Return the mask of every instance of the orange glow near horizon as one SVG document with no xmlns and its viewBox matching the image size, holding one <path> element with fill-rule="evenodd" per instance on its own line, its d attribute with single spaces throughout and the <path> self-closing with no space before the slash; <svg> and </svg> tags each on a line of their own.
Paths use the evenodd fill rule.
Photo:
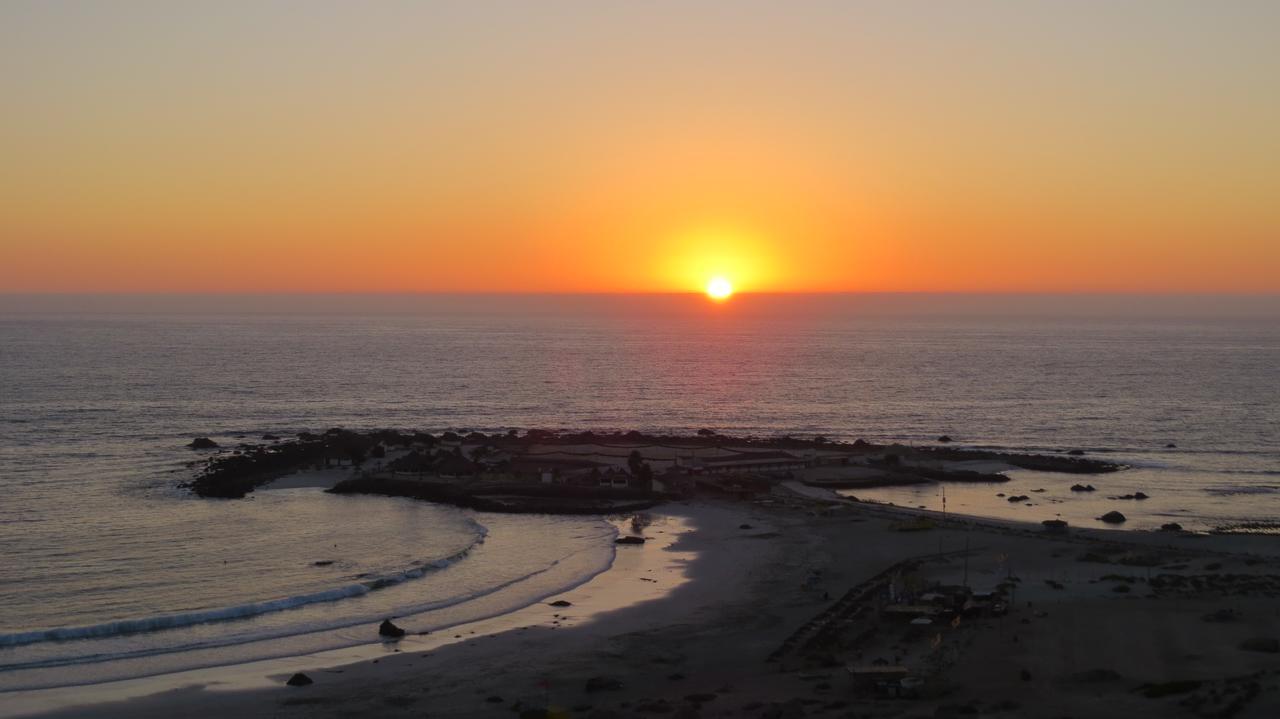
<svg viewBox="0 0 1280 719">
<path fill-rule="evenodd" d="M 730 279 L 736 292 L 1280 292 L 1280 204 L 1276 203 L 1280 94 L 1272 90 L 1280 49 L 1268 31 L 1280 21 L 1280 3 L 1221 12 L 1193 3 L 1172 11 L 1153 29 L 1146 13 L 1059 5 L 919 8 L 909 3 L 815 5 L 801 12 L 770 3 L 742 11 L 733 3 L 623 4 L 563 0 L 573 12 L 549 13 L 512 2 L 498 22 L 489 4 L 409 3 L 370 14 L 354 4 L 310 8 L 306 24 L 275 6 L 34 4 L 0 5 L 0 84 L 8 101 L 0 125 L 0 292 L 358 293 L 469 292 L 700 292 L 715 275 Z"/>
</svg>

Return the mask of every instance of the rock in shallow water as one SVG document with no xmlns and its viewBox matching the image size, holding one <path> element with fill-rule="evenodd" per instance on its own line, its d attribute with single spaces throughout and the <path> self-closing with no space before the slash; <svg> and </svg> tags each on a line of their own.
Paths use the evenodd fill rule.
<svg viewBox="0 0 1280 719">
<path fill-rule="evenodd" d="M 310 677 L 303 673 L 296 673 L 286 681 L 287 686 L 305 686 L 313 684 L 314 682 Z"/>
<path fill-rule="evenodd" d="M 1125 522 L 1127 518 L 1121 513 L 1117 511 L 1110 511 L 1098 518 L 1101 521 L 1112 524 L 1117 524 Z"/>
<path fill-rule="evenodd" d="M 391 638 L 400 638 L 406 635 L 405 630 L 397 626 L 388 619 L 383 621 L 379 627 L 379 635 Z"/>
</svg>

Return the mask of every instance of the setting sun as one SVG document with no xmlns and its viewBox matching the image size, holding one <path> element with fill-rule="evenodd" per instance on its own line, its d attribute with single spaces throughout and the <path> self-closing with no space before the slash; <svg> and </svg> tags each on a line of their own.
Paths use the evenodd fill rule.
<svg viewBox="0 0 1280 719">
<path fill-rule="evenodd" d="M 730 282 L 725 278 L 721 276 L 711 278 L 706 287 L 706 292 L 709 297 L 715 300 L 724 300 L 733 294 L 733 288 Z"/>
</svg>

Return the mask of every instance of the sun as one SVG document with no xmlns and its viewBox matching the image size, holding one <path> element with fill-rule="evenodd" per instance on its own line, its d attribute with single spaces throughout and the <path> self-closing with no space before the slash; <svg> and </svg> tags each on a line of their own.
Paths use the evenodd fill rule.
<svg viewBox="0 0 1280 719">
<path fill-rule="evenodd" d="M 730 297 L 733 293 L 733 288 L 729 280 L 722 276 L 716 276 L 709 281 L 706 288 L 706 294 L 713 300 L 721 301 Z"/>
</svg>

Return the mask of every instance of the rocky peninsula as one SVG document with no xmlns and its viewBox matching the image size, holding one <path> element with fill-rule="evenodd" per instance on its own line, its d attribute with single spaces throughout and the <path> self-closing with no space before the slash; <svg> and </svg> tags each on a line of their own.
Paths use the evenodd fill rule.
<svg viewBox="0 0 1280 719">
<path fill-rule="evenodd" d="M 1071 474 L 1104 474 L 1124 469 L 1123 465 L 1066 451 L 1055 454 L 1012 453 L 953 446 L 922 446 L 834 441 L 820 435 L 812 438 L 731 436 L 707 430 L 685 435 L 616 431 L 612 432 L 531 430 L 490 433 L 463 430 L 437 433 L 394 430 L 359 431 L 334 428 L 321 433 L 301 432 L 287 439 L 271 434 L 227 448 L 207 436 L 194 439 L 189 446 L 195 451 L 214 453 L 191 466 L 197 472 L 189 486 L 196 495 L 209 498 L 242 498 L 259 486 L 299 471 L 343 467 L 349 475 L 328 490 L 340 494 L 360 493 L 410 497 L 486 511 L 525 513 L 615 513 L 643 509 L 668 500 L 699 495 L 748 497 L 765 493 L 781 481 L 798 480 L 809 486 L 832 489 L 949 482 L 994 483 L 1009 481 L 1003 471 L 1012 468 Z"/>
</svg>

